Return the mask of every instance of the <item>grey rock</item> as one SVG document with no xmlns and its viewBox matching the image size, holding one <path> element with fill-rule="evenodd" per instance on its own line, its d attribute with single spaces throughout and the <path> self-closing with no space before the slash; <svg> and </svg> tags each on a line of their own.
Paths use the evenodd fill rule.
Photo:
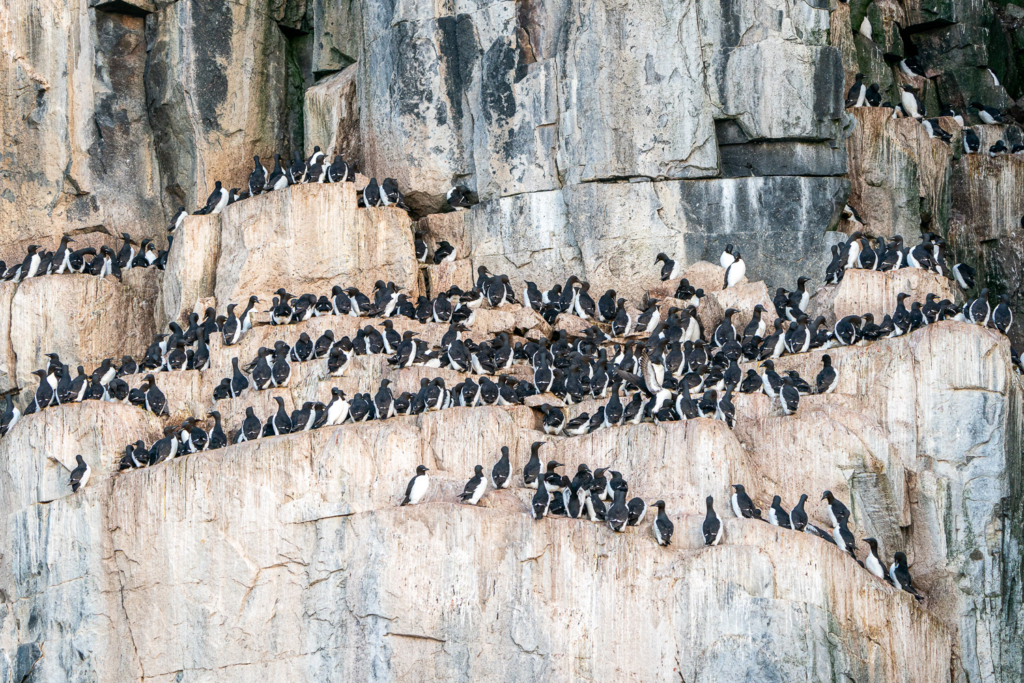
<svg viewBox="0 0 1024 683">
<path fill-rule="evenodd" d="M 288 134 L 286 40 L 272 15 L 243 4 L 176 2 L 147 17 L 149 48 L 146 87 L 165 202 L 168 207 L 185 206 L 190 211 L 203 204 L 218 179 L 227 187 L 245 188 L 254 153 L 272 159 L 274 151 L 285 152 Z"/>
<path fill-rule="evenodd" d="M 645 0 L 624 11 L 615 0 L 578 0 L 573 3 L 567 28 L 568 46 L 560 64 L 560 165 L 570 183 L 637 176 L 659 179 L 716 176 L 718 163 L 711 112 L 703 83 L 705 75 L 699 43 L 696 0 L 673 2 Z M 630 60 L 620 59 L 621 54 L 631 54 Z"/>
</svg>

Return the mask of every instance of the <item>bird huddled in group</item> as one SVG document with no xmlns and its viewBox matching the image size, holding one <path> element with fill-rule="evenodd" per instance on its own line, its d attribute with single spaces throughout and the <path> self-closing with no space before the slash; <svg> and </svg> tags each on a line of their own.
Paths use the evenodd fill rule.
<svg viewBox="0 0 1024 683">
<path fill-rule="evenodd" d="M 0 280 L 16 283 L 32 278 L 47 275 L 74 274 L 87 274 L 102 277 L 110 275 L 120 280 L 125 272 L 134 268 L 147 268 L 151 266 L 163 270 L 166 264 L 168 250 L 158 250 L 152 239 L 146 239 L 138 242 L 127 233 L 121 233 L 121 247 L 101 245 L 98 250 L 94 247 L 85 247 L 76 250 L 69 246 L 76 242 L 70 235 L 63 236 L 54 251 L 49 251 L 38 245 L 28 245 L 25 259 L 9 265 L 0 259 Z"/>
</svg>

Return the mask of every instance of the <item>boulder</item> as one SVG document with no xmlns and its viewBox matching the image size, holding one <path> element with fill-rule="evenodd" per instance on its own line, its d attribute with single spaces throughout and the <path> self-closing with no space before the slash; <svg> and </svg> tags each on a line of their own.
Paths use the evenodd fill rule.
<svg viewBox="0 0 1024 683">
<path fill-rule="evenodd" d="M 215 297 L 221 305 L 245 302 L 253 293 L 268 302 L 276 288 L 285 287 L 296 296 L 306 293 L 329 294 L 333 285 L 354 286 L 369 292 L 376 280 L 393 281 L 415 300 L 418 283 L 410 220 L 406 212 L 393 207 L 361 209 L 356 208 L 356 193 L 350 183 L 336 184 L 306 184 L 263 195 L 228 206 L 221 215 L 220 255 L 216 275 Z"/>
<path fill-rule="evenodd" d="M 89 373 L 108 356 L 118 361 L 125 354 L 141 356 L 156 334 L 154 308 L 158 290 L 158 272 L 155 268 L 133 269 L 124 274 L 122 283 L 110 276 L 103 278 L 82 274 L 40 276 L 19 283 L 12 300 L 9 332 L 12 348 L 17 359 L 16 372 L 17 386 L 29 395 L 39 383 L 31 373 L 47 365 L 46 353 L 58 353 L 74 374 L 76 366 L 82 364 Z"/>
</svg>

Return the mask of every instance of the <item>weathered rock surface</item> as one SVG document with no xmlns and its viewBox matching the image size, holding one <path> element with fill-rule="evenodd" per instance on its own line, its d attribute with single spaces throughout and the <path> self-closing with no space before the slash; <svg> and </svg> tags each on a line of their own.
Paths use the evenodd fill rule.
<svg viewBox="0 0 1024 683">
<path fill-rule="evenodd" d="M 143 18 L 96 11 L 85 2 L 69 3 L 43 1 L 22 6 L 0 18 L 4 40 L 4 58 L 0 64 L 4 85 L 0 111 L 3 146 L 0 150 L 0 195 L 4 208 L 0 213 L 0 228 L 6 244 L 49 243 L 67 232 L 105 230 L 115 234 L 127 229 L 136 235 L 155 236 L 160 230 L 164 215 L 160 203 L 159 177 L 143 82 L 147 51 Z"/>
<path fill-rule="evenodd" d="M 158 291 L 157 271 L 152 268 L 128 270 L 121 283 L 111 276 L 104 278 L 81 274 L 36 277 L 18 284 L 10 305 L 10 324 L 5 330 L 16 358 L 16 387 L 31 392 L 38 384 L 38 379 L 30 374 L 35 370 L 46 367 L 46 353 L 58 353 L 74 374 L 78 365 L 84 365 L 89 372 L 107 356 L 118 360 L 125 354 L 141 357 L 156 332 L 154 307 Z"/>
<path fill-rule="evenodd" d="M 224 306 L 231 302 L 244 303 L 252 293 L 269 303 L 274 290 L 284 286 L 297 296 L 306 293 L 329 294 L 333 285 L 354 286 L 369 292 L 376 280 L 393 281 L 415 300 L 418 282 L 411 224 L 406 212 L 396 208 L 357 209 L 355 189 L 351 183 L 327 185 L 315 184 L 296 186 L 231 205 L 221 214 L 220 254 L 216 274 L 215 297 Z"/>
<path fill-rule="evenodd" d="M 428 217 L 419 226 L 438 242 L 445 239 L 471 258 L 474 269 L 483 264 L 494 272 L 508 273 L 518 292 L 526 279 L 547 287 L 574 274 L 590 282 L 595 292 L 614 286 L 620 295 L 635 300 L 658 278 L 654 256 L 663 250 L 687 266 L 701 260 L 716 262 L 727 243 L 735 244 L 746 260 L 749 280 L 766 280 L 770 286 L 793 286 L 793 271 L 820 279 L 825 270 L 829 245 L 841 237 L 825 231 L 839 216 L 848 186 L 842 178 L 777 177 L 628 183 L 585 183 L 560 192 L 532 193 L 481 204 L 469 211 Z"/>
<path fill-rule="evenodd" d="M 245 187 L 255 153 L 271 160 L 275 151 L 286 153 L 286 40 L 271 14 L 256 3 L 228 3 L 174 2 L 163 7 L 149 18 L 152 33 L 148 50 L 146 88 L 165 203 L 171 215 L 181 204 L 191 210 L 204 204 L 217 179 L 227 187 Z"/>
<path fill-rule="evenodd" d="M 950 178 L 954 156 L 963 149 L 959 125 L 951 118 L 940 118 L 941 127 L 955 137 L 950 144 L 929 137 L 918 121 L 905 118 L 893 120 L 889 109 L 858 108 L 851 111 L 856 123 L 847 144 L 850 162 L 851 202 L 858 210 L 869 234 L 890 237 L 899 233 L 913 245 L 922 225 L 930 225 L 935 232 L 948 230 L 951 197 Z"/>
</svg>

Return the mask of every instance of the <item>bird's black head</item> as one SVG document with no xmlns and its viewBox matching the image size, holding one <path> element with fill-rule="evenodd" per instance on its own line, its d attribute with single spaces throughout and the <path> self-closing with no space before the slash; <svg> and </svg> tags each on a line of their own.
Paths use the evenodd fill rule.
<svg viewBox="0 0 1024 683">
<path fill-rule="evenodd" d="M 428 468 L 422 465 L 418 465 L 420 466 L 417 466 L 416 471 L 417 475 L 422 475 L 429 471 Z"/>
<path fill-rule="evenodd" d="M 744 486 L 742 485 L 732 485 L 736 493 L 743 493 L 744 491 Z"/>
</svg>

